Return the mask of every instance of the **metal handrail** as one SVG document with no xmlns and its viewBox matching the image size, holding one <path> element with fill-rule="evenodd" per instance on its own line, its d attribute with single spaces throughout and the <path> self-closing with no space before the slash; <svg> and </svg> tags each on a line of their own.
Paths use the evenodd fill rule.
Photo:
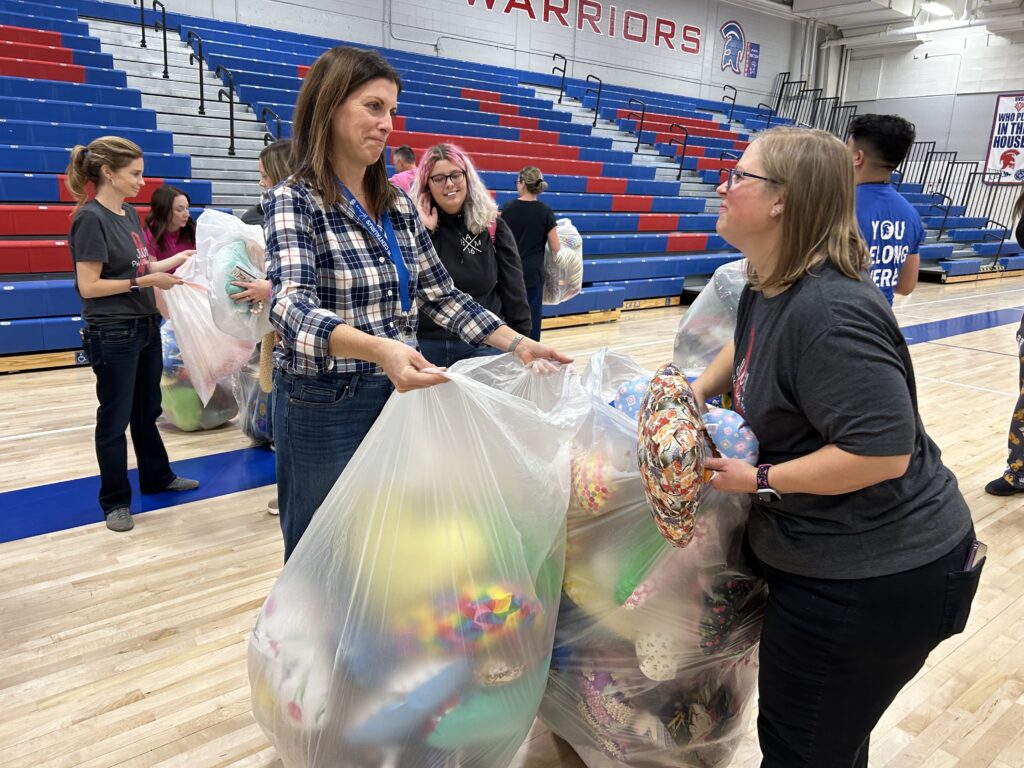
<svg viewBox="0 0 1024 768">
<path fill-rule="evenodd" d="M 934 209 L 943 214 L 943 221 L 940 226 L 936 241 L 940 240 L 945 231 L 948 220 L 953 203 L 952 199 L 943 193 L 934 192 L 929 194 L 932 199 L 937 198 L 945 202 L 945 206 L 932 202 L 929 207 L 929 211 Z"/>
<path fill-rule="evenodd" d="M 639 117 L 639 124 L 637 130 L 637 141 L 634 153 L 638 153 L 642 142 L 642 135 L 644 128 L 646 117 L 646 103 L 636 98 L 631 97 L 628 102 L 629 105 L 636 104 L 641 105 L 641 112 L 630 111 L 626 116 L 627 120 L 635 117 Z"/>
<path fill-rule="evenodd" d="M 731 107 L 728 114 L 728 119 L 731 123 L 733 119 L 734 112 L 736 105 L 736 100 L 738 95 L 738 91 L 734 86 L 728 85 L 723 85 L 723 91 L 722 102 L 731 102 Z M 732 90 L 732 95 L 728 96 L 724 95 L 727 90 Z"/>
<path fill-rule="evenodd" d="M 759 116 L 761 113 L 761 109 L 762 107 L 766 109 L 768 114 L 765 129 L 771 128 L 771 120 L 774 115 L 775 111 L 771 106 L 767 104 L 762 102 L 757 104 L 755 111 L 755 115 Z"/>
<path fill-rule="evenodd" d="M 999 271 L 998 260 L 1002 254 L 1002 248 L 1006 241 L 1007 237 L 1006 233 L 1009 232 L 1009 227 L 994 220 L 989 220 L 988 225 L 993 225 L 1000 228 L 1003 234 L 998 236 L 994 233 L 983 233 L 982 240 L 998 240 L 999 242 L 996 253 L 993 257 L 991 263 L 985 267 L 979 269 L 983 271 Z"/>
<path fill-rule="evenodd" d="M 191 47 L 192 41 L 197 41 L 197 48 L 195 52 L 190 51 L 189 58 L 190 66 L 198 62 L 199 76 L 199 105 L 198 114 L 205 115 L 204 77 L 205 61 L 203 53 L 203 39 L 193 30 L 188 30 L 186 44 Z"/>
<path fill-rule="evenodd" d="M 158 0 L 152 0 L 152 4 L 154 11 L 159 7 L 162 19 L 158 22 L 154 21 L 154 31 L 162 31 L 163 45 L 163 58 L 164 64 L 162 76 L 163 79 L 169 79 L 167 36 L 166 9 L 163 3 Z"/>
<path fill-rule="evenodd" d="M 218 65 L 215 70 L 216 77 L 226 77 L 228 85 L 228 92 L 221 88 L 218 91 L 218 101 L 222 102 L 227 98 L 229 109 L 229 143 L 228 156 L 235 156 L 235 132 L 234 99 L 235 91 L 233 81 L 233 73 L 222 65 Z"/>
<path fill-rule="evenodd" d="M 267 114 L 272 115 L 275 119 L 276 131 L 275 129 L 276 138 L 275 140 L 281 140 L 281 116 L 274 110 L 267 106 L 262 106 L 260 113 L 260 120 L 265 123 Z M 270 135 L 268 130 L 267 135 Z"/>
<path fill-rule="evenodd" d="M 674 122 L 670 125 L 669 132 L 671 133 L 678 129 L 683 136 L 683 140 L 680 141 L 674 137 L 669 137 L 668 146 L 676 145 L 681 147 L 679 167 L 677 174 L 677 182 L 681 181 L 689 138 L 689 132 L 687 128 L 679 123 Z"/>
<path fill-rule="evenodd" d="M 592 88 L 587 88 L 584 93 L 584 97 L 592 93 L 596 94 L 597 100 L 595 107 L 595 114 L 592 127 L 596 127 L 599 117 L 599 112 L 603 89 L 603 81 L 597 76 L 591 74 L 586 76 L 586 83 L 595 82 L 599 85 L 596 90 Z"/>
<path fill-rule="evenodd" d="M 563 65 L 552 67 L 552 74 L 561 74 L 561 78 L 559 92 L 558 104 L 561 104 L 563 100 L 567 70 L 567 60 L 565 56 L 556 52 L 552 56 L 553 61 L 561 60 Z"/>
<path fill-rule="evenodd" d="M 141 37 L 140 48 L 147 48 L 146 35 L 145 6 L 145 0 L 132 0 L 133 6 L 138 4 L 140 11 L 140 21 Z"/>
</svg>

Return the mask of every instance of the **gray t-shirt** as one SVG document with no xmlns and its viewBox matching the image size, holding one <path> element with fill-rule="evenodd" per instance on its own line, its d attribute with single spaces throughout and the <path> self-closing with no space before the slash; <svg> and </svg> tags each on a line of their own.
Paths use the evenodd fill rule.
<svg viewBox="0 0 1024 768">
<path fill-rule="evenodd" d="M 74 262 L 102 262 L 101 279 L 126 280 L 133 276 L 138 277 L 149 273 L 149 255 L 145 245 L 137 212 L 131 205 L 123 204 L 124 216 L 114 213 L 95 200 L 89 200 L 74 217 L 69 238 L 70 251 Z M 100 323 L 139 318 L 158 313 L 153 288 L 144 288 L 136 293 L 128 292 L 97 298 L 82 299 L 83 317 L 87 322 Z"/>
<path fill-rule="evenodd" d="M 777 464 L 805 456 L 831 443 L 856 456 L 912 456 L 905 476 L 844 495 L 785 494 L 779 502 L 753 505 L 748 528 L 753 551 L 769 566 L 808 577 L 840 579 L 868 578 L 902 572 L 929 563 L 950 551 L 971 529 L 970 513 L 952 473 L 942 464 L 940 451 L 925 431 L 918 412 L 915 380 L 909 350 L 890 307 L 870 279 L 850 280 L 828 262 L 775 298 L 746 288 L 739 303 L 733 385 L 736 405 L 760 440 L 760 463 Z"/>
</svg>

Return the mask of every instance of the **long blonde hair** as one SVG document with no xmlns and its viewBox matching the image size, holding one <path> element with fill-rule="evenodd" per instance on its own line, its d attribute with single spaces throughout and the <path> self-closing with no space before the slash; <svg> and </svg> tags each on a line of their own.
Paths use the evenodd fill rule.
<svg viewBox="0 0 1024 768">
<path fill-rule="evenodd" d="M 139 146 L 130 140 L 115 136 L 103 136 L 94 140 L 87 145 L 76 145 L 71 151 L 70 158 L 65 177 L 65 185 L 77 203 L 72 215 L 76 214 L 88 199 L 88 185 L 91 182 L 97 190 L 103 184 L 102 167 L 107 165 L 111 170 L 116 171 L 127 166 L 135 160 L 143 157 L 143 152 Z"/>
<path fill-rule="evenodd" d="M 860 233 L 855 214 L 854 171 L 848 148 L 832 134 L 820 130 L 780 127 L 766 131 L 756 140 L 765 174 L 785 189 L 785 201 L 781 236 L 775 269 L 771 275 L 750 274 L 752 287 L 759 289 L 778 289 L 790 286 L 809 273 L 811 269 L 826 259 L 830 260 L 843 275 L 859 280 L 870 264 L 870 253 Z"/>
<path fill-rule="evenodd" d="M 466 198 L 463 204 L 463 217 L 467 230 L 475 235 L 489 229 L 498 216 L 498 207 L 476 170 L 470 156 L 458 146 L 450 144 L 439 144 L 432 147 L 425 152 L 419 164 L 416 178 L 414 199 L 420 200 L 423 195 L 431 196 L 429 185 L 429 178 L 437 162 L 445 160 L 465 171 Z"/>
<path fill-rule="evenodd" d="M 355 89 L 372 80 L 382 78 L 394 82 L 400 94 L 403 85 L 397 71 L 377 52 L 346 47 L 337 47 L 328 50 L 319 57 L 306 75 L 298 96 L 293 118 L 292 147 L 292 161 L 295 166 L 295 176 L 307 182 L 321 197 L 325 205 L 330 206 L 340 201 L 341 193 L 332 164 L 333 150 L 333 117 L 337 109 Z M 372 213 L 378 214 L 390 209 L 396 199 L 397 191 L 389 182 L 383 153 L 377 162 L 366 169 L 365 188 Z"/>
</svg>

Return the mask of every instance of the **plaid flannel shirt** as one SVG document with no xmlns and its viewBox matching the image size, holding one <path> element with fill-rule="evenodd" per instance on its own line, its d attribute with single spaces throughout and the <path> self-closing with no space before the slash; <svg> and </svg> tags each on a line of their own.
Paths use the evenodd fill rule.
<svg viewBox="0 0 1024 768">
<path fill-rule="evenodd" d="M 438 256 L 409 196 L 400 192 L 390 215 L 408 272 L 412 308 L 408 317 L 402 312 L 397 270 L 380 243 L 362 228 L 347 199 L 326 210 L 322 198 L 305 183 L 285 183 L 267 192 L 263 198 L 268 276 L 272 284 L 271 323 L 284 339 L 275 351 L 275 365 L 284 371 L 300 375 L 316 375 L 328 372 L 382 374 L 380 367 L 368 361 L 333 357 L 328 350 L 331 331 L 343 323 L 371 335 L 401 340 L 403 327 L 413 334 L 417 331 L 419 310 L 470 344 L 479 345 L 504 323 L 456 288 Z"/>
</svg>

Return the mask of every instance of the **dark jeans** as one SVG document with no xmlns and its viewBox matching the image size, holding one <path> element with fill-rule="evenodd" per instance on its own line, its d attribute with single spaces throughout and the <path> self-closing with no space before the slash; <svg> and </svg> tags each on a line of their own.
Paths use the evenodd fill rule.
<svg viewBox="0 0 1024 768">
<path fill-rule="evenodd" d="M 530 338 L 539 342 L 541 333 L 541 324 L 543 316 L 543 282 L 538 282 L 535 286 L 526 288 L 528 304 L 531 312 L 531 327 Z"/>
<path fill-rule="evenodd" d="M 1004 478 L 1008 484 L 1020 489 L 1024 489 L 1024 316 L 1017 332 L 1019 367 L 1019 396 L 1013 411 L 1011 418 L 1008 436 L 1008 451 L 1007 468 L 1004 473 Z"/>
<path fill-rule="evenodd" d="M 276 371 L 273 392 L 274 404 L 272 408 L 280 523 L 284 539 L 285 561 L 289 558 L 321 505 L 382 410 L 393 389 L 387 377 L 356 374 L 326 374 L 318 376 L 300 376 Z"/>
<path fill-rule="evenodd" d="M 974 531 L 949 553 L 927 565 L 906 572 L 883 577 L 854 580 L 823 580 L 781 572 L 755 560 L 769 585 L 760 650 L 758 734 L 763 756 L 762 768 L 867 768 L 870 732 L 901 689 L 920 671 L 930 651 L 945 639 L 964 630 L 982 568 L 965 573 L 963 569 Z"/>
<path fill-rule="evenodd" d="M 90 324 L 83 330 L 83 344 L 96 377 L 96 391 L 99 404 L 96 415 L 95 446 L 101 477 L 99 503 L 105 514 L 116 507 L 131 505 L 131 490 L 128 479 L 126 429 L 130 429 L 139 472 L 140 489 L 144 493 L 161 492 L 175 477 L 155 421 L 161 415 L 161 396 L 162 352 L 158 316 L 107 324 Z"/>
<path fill-rule="evenodd" d="M 488 356 L 501 354 L 500 350 L 487 346 L 475 347 L 459 339 L 435 339 L 419 338 L 418 342 L 421 353 L 427 360 L 439 367 L 451 367 L 454 363 L 467 358 Z"/>
</svg>

